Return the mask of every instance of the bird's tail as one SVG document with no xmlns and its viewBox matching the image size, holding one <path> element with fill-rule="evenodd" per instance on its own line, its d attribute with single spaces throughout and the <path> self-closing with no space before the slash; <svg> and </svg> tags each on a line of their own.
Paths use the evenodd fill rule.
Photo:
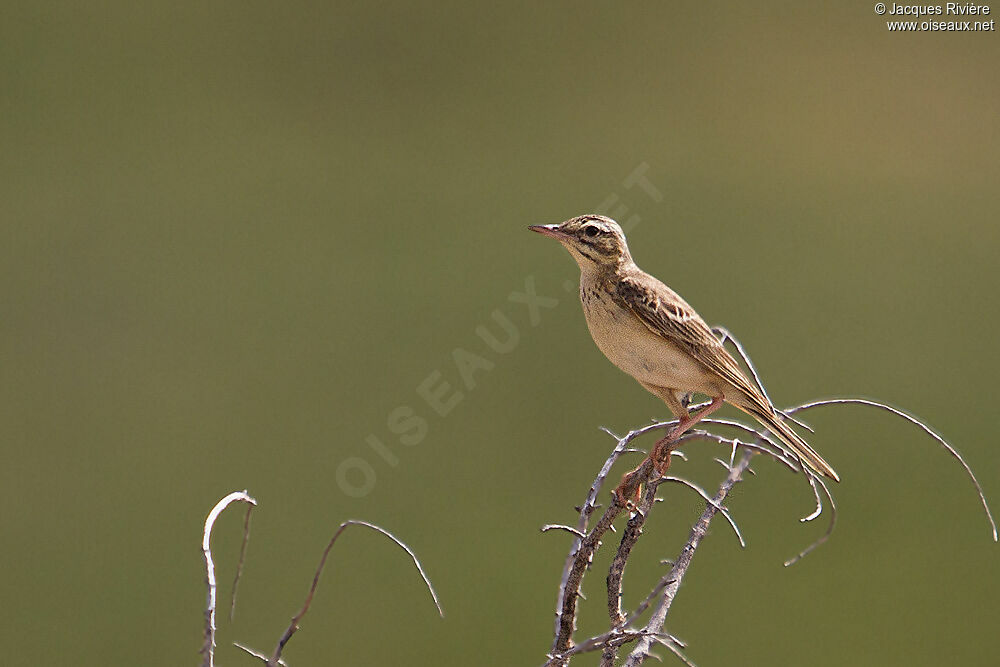
<svg viewBox="0 0 1000 667">
<path fill-rule="evenodd" d="M 778 415 L 772 410 L 765 411 L 757 406 L 736 406 L 754 417 L 770 430 L 810 468 L 817 473 L 839 482 L 840 478 L 836 471 Z"/>
</svg>

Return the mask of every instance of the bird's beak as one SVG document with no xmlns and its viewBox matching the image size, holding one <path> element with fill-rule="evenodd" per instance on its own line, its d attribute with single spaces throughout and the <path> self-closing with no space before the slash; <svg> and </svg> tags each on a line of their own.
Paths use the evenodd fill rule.
<svg viewBox="0 0 1000 667">
<path fill-rule="evenodd" d="M 532 225 L 528 227 L 531 230 L 541 234 L 561 241 L 570 238 L 570 235 L 564 232 L 560 229 L 560 225 L 556 224 L 551 224 L 547 225 Z"/>
</svg>

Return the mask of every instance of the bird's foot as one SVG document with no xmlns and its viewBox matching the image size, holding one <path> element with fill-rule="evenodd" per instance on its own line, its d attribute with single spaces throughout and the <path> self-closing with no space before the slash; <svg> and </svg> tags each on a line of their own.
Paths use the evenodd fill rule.
<svg viewBox="0 0 1000 667">
<path fill-rule="evenodd" d="M 657 477 L 663 477 L 670 466 L 671 462 L 672 446 L 676 439 L 672 432 L 655 444 L 649 455 L 653 465 L 653 469 L 657 473 Z"/>
<path fill-rule="evenodd" d="M 670 467 L 672 447 L 675 439 L 673 429 L 668 435 L 656 443 L 645 460 L 637 467 L 623 476 L 619 486 L 615 489 L 614 493 L 619 505 L 631 511 L 635 509 L 641 497 L 643 480 L 649 475 L 651 471 L 655 471 L 657 478 L 663 476 Z"/>
<path fill-rule="evenodd" d="M 640 498 L 642 484 L 640 476 L 642 465 L 637 468 L 623 475 L 621 482 L 614 491 L 614 495 L 618 504 L 630 512 L 634 510 Z"/>
</svg>

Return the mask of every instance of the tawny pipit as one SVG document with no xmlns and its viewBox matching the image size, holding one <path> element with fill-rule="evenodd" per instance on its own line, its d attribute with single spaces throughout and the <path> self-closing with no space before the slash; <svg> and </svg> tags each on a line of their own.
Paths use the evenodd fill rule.
<svg viewBox="0 0 1000 667">
<path fill-rule="evenodd" d="M 560 224 L 530 226 L 532 230 L 556 239 L 571 253 L 581 270 L 580 296 L 589 330 L 598 347 L 610 361 L 637 380 L 642 386 L 665 402 L 679 422 L 649 453 L 658 472 L 663 473 L 669 465 L 671 445 L 692 426 L 727 402 L 752 416 L 772 432 L 813 471 L 839 481 L 839 477 L 832 467 L 781 419 L 762 392 L 747 376 L 700 316 L 673 290 L 638 267 L 630 255 L 623 232 L 615 221 L 604 216 L 588 215 L 570 219 Z M 685 401 L 691 392 L 703 394 L 713 399 L 709 405 L 695 414 L 689 414 Z M 618 489 L 619 498 L 629 476 Z"/>
</svg>

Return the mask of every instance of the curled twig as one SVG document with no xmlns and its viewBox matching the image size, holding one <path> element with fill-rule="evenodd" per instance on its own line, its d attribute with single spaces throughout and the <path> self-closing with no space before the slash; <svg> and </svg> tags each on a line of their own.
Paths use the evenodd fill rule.
<svg viewBox="0 0 1000 667">
<path fill-rule="evenodd" d="M 366 527 L 387 537 L 406 552 L 410 557 L 429 592 L 440 616 L 443 618 L 444 614 L 437 595 L 419 560 L 411 549 L 404 543 L 388 531 L 374 524 L 359 520 L 349 520 L 342 523 L 335 532 L 324 550 L 303 605 L 299 612 L 293 617 L 289 625 L 281 636 L 275 649 L 270 658 L 260 653 L 239 644 L 234 644 L 239 648 L 263 661 L 270 667 L 284 664 L 281 659 L 282 652 L 286 644 L 299 628 L 299 623 L 309 610 L 328 556 L 332 548 L 339 537 L 348 527 L 354 525 Z"/>
<path fill-rule="evenodd" d="M 826 483 L 823 479 L 808 470 L 807 474 L 815 492 L 818 484 L 829 503 L 830 509 L 830 520 L 826 531 L 811 544 L 795 556 L 784 563 L 785 567 L 793 565 L 829 539 L 835 527 L 837 518 L 837 508 L 833 497 Z M 822 502 L 817 491 L 817 510 L 816 517 L 822 510 Z M 815 517 L 810 516 L 802 519 L 802 521 L 810 520 Z"/>
<path fill-rule="evenodd" d="M 823 508 L 822 500 L 817 485 L 817 476 L 807 469 L 805 471 L 811 487 L 813 491 L 816 504 L 815 510 L 810 514 L 801 518 L 800 517 L 800 522 L 809 522 L 817 518 L 822 514 Z"/>
<path fill-rule="evenodd" d="M 969 466 L 956 449 L 941 436 L 920 420 L 903 411 L 883 403 L 869 399 L 857 398 L 834 398 L 815 401 L 803 404 L 787 410 L 790 414 L 825 405 L 852 404 L 865 405 L 878 408 L 900 417 L 917 426 L 937 442 L 954 458 L 958 461 L 975 488 L 992 530 L 992 535 L 994 542 L 998 541 L 998 534 L 997 525 L 994 519 L 980 484 Z"/>
<path fill-rule="evenodd" d="M 249 511 L 258 502 L 244 491 L 230 493 L 219 501 L 210 512 L 205 523 L 203 533 L 202 548 L 206 569 L 207 601 L 205 615 L 205 629 L 203 645 L 201 651 L 203 658 L 203 667 L 214 667 L 214 661 L 216 625 L 217 587 L 215 571 L 215 565 L 210 546 L 212 532 L 215 522 L 221 513 L 231 504 L 235 502 L 243 502 L 248 504 L 248 517 L 244 525 L 244 540 L 240 558 L 240 566 L 237 571 L 237 577 L 234 583 L 234 605 L 235 603 L 235 588 L 237 584 L 245 550 L 249 527 Z"/>
</svg>

